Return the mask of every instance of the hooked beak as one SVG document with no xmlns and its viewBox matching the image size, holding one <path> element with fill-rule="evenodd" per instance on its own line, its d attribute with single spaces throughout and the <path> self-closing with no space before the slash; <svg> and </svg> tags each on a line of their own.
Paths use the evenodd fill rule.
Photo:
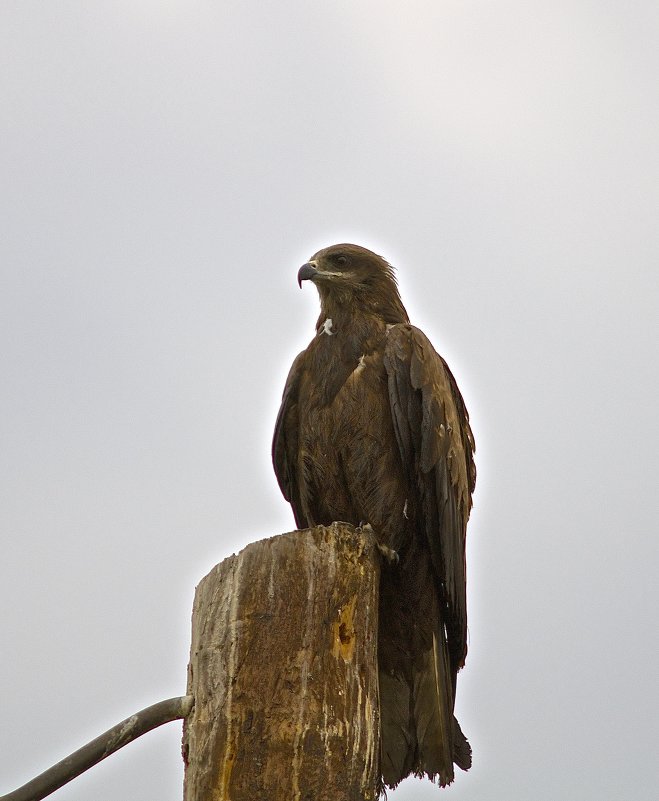
<svg viewBox="0 0 659 801">
<path fill-rule="evenodd" d="M 313 279 L 313 278 L 318 272 L 318 271 L 312 262 L 305 263 L 299 270 L 297 278 L 299 287 L 301 288 L 301 284 L 303 280 Z"/>
</svg>

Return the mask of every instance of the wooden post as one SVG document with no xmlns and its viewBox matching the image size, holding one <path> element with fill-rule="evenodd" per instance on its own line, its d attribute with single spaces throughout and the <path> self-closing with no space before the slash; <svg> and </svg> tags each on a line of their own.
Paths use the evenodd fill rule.
<svg viewBox="0 0 659 801">
<path fill-rule="evenodd" d="M 377 662 L 379 556 L 372 533 L 341 522 L 258 541 L 216 566 L 197 586 L 193 610 L 191 655 L 188 673 L 188 693 L 195 697 L 195 707 L 184 726 L 185 801 L 370 801 L 377 797 L 380 771 Z"/>
</svg>

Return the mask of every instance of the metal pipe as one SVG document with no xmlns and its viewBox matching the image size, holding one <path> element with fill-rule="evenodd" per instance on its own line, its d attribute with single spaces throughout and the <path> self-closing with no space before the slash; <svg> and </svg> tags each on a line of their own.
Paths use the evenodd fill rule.
<svg viewBox="0 0 659 801">
<path fill-rule="evenodd" d="M 16 790 L 0 797 L 0 801 L 39 801 L 52 793 L 79 775 L 138 737 L 170 721 L 187 717 L 192 709 L 194 702 L 193 696 L 183 696 L 167 699 L 145 708 L 119 723 Z"/>
</svg>

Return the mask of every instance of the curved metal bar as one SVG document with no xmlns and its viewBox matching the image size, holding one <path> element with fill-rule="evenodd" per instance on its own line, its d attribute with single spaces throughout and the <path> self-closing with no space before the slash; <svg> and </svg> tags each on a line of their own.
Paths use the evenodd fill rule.
<svg viewBox="0 0 659 801">
<path fill-rule="evenodd" d="M 158 702 L 130 716 L 16 790 L 0 797 L 0 801 L 39 801 L 138 737 L 170 721 L 187 717 L 191 712 L 194 702 L 193 696 L 182 696 Z"/>
</svg>

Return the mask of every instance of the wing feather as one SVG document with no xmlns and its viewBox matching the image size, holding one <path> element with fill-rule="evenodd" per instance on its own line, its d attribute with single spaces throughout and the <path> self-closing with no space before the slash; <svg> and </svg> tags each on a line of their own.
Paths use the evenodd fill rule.
<svg viewBox="0 0 659 801">
<path fill-rule="evenodd" d="M 303 362 L 307 351 L 303 351 L 297 356 L 292 365 L 287 378 L 275 426 L 272 447 L 272 458 L 276 477 L 281 490 L 286 500 L 290 502 L 293 510 L 297 526 L 302 529 L 306 524 L 302 516 L 302 511 L 296 465 L 298 449 L 298 400 L 299 386 L 303 370 Z"/>
<path fill-rule="evenodd" d="M 410 324 L 398 324 L 389 329 L 384 357 L 392 418 L 403 465 L 409 484 L 417 490 L 421 526 L 424 530 L 441 587 L 445 606 L 445 618 L 451 667 L 454 673 L 464 664 L 467 648 L 465 537 L 475 479 L 473 456 L 474 445 L 467 412 L 456 383 L 448 367 L 422 332 Z"/>
</svg>

